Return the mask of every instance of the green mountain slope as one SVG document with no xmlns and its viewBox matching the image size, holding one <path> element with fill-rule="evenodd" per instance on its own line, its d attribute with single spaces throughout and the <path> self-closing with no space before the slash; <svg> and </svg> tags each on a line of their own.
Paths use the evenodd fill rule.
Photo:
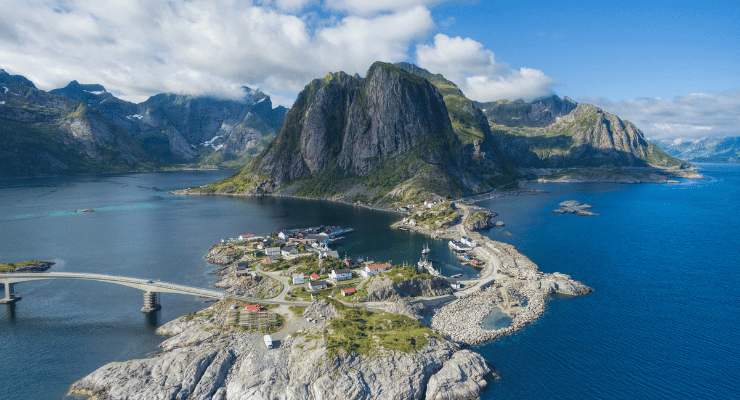
<svg viewBox="0 0 740 400">
<path fill-rule="evenodd" d="M 451 123 L 446 103 L 436 86 L 423 77 L 409 72 L 407 67 L 384 63 L 374 63 L 364 79 L 339 72 L 310 82 L 299 95 L 276 139 L 265 152 L 236 176 L 212 186 L 208 190 L 219 192 L 254 194 L 271 193 L 326 198 L 375 204 L 391 204 L 424 195 L 454 196 L 487 190 L 510 178 L 487 154 L 476 150 L 476 145 L 465 141 Z"/>
</svg>

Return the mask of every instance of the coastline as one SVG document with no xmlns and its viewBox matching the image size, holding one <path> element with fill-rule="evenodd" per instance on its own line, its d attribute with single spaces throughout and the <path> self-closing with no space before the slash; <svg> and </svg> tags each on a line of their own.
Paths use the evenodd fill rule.
<svg viewBox="0 0 740 400">
<path fill-rule="evenodd" d="M 403 227 L 435 239 L 460 240 L 464 235 L 473 239 L 479 244 L 471 251 L 479 258 L 486 262 L 478 278 L 466 281 L 471 286 L 456 293 L 457 299 L 445 304 L 435 312 L 432 318 L 431 327 L 456 342 L 472 345 L 484 343 L 515 332 L 539 318 L 545 310 L 547 301 L 553 295 L 578 296 L 592 293 L 591 288 L 565 274 L 559 273 L 542 273 L 534 262 L 517 250 L 515 246 L 506 243 L 495 241 L 477 232 L 469 232 L 462 222 L 473 207 L 461 203 L 457 207 L 463 211 L 459 222 L 443 230 L 433 231 L 416 226 L 404 225 L 403 221 L 398 221 L 391 226 L 396 229 Z M 512 319 L 511 325 L 495 330 L 484 329 L 481 325 L 486 316 L 498 308 Z"/>
<path fill-rule="evenodd" d="M 212 196 L 217 197 L 221 196 L 243 198 L 279 198 L 327 202 L 362 208 L 371 210 L 399 215 L 404 214 L 397 210 L 389 207 L 375 206 L 362 203 L 355 203 L 340 199 L 324 198 L 305 196 L 292 195 L 275 193 L 262 193 L 258 194 L 242 193 L 205 192 L 198 190 L 200 188 L 187 188 L 170 191 L 172 195 L 193 196 Z"/>
<path fill-rule="evenodd" d="M 301 319 L 286 323 L 278 337 L 280 344 L 275 350 L 265 350 L 259 334 L 223 326 L 227 316 L 225 302 L 219 302 L 191 315 L 183 316 L 160 327 L 156 333 L 167 337 L 160 346 L 160 350 L 141 359 L 106 364 L 73 384 L 69 394 L 104 400 L 117 400 L 138 396 L 144 398 L 175 397 L 219 399 L 234 398 L 270 399 L 286 395 L 290 398 L 327 399 L 353 398 L 362 394 L 369 399 L 394 398 L 443 400 L 477 398 L 496 374 L 480 354 L 466 348 L 514 332 L 538 318 L 544 311 L 548 297 L 554 294 L 579 295 L 589 293 L 591 289 L 563 274 L 545 274 L 511 245 L 494 241 L 476 232 L 468 232 L 463 224 L 464 216 L 475 207 L 461 203 L 458 209 L 462 213 L 456 223 L 438 232 L 417 227 L 409 230 L 439 239 L 458 239 L 466 235 L 480 243 L 472 252 L 486 263 L 478 277 L 462 281 L 465 287 L 451 295 L 422 298 L 417 297 L 369 304 L 366 308 L 394 313 L 427 302 L 438 304 L 428 325 L 435 334 L 423 348 L 409 353 L 382 349 L 375 355 L 337 354 L 330 351 L 324 332 L 338 312 L 333 303 L 314 301 L 302 314 L 314 316 L 314 326 Z M 495 330 L 485 330 L 480 323 L 495 308 L 512 317 L 511 325 Z M 176 191 L 172 194 L 223 195 L 238 197 L 256 197 L 260 196 Z M 367 207 L 378 211 L 400 213 L 386 208 Z M 310 199 L 360 206 L 336 200 Z M 391 226 L 397 229 L 403 224 L 401 219 Z"/>
</svg>

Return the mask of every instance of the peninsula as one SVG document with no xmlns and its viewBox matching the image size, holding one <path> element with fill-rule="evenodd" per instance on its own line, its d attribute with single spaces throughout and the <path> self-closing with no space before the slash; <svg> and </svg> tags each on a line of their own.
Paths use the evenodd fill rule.
<svg viewBox="0 0 740 400">
<path fill-rule="evenodd" d="M 496 375 L 491 366 L 466 345 L 482 343 L 516 331 L 543 313 L 549 295 L 581 295 L 592 289 L 560 273 L 546 274 L 512 246 L 491 240 L 468 228 L 471 215 L 493 213 L 471 205 L 438 200 L 408 205 L 407 214 L 393 227 L 413 230 L 443 241 L 465 243 L 464 254 L 481 262 L 480 276 L 465 280 L 442 276 L 424 256 L 417 265 L 400 265 L 338 256 L 329 245 L 353 233 L 349 228 L 321 227 L 281 231 L 265 236 L 245 234 L 215 243 L 205 258 L 216 266 L 220 279 L 216 285 L 233 295 L 263 298 L 271 304 L 247 304 L 228 298 L 199 312 L 179 318 L 158 328 L 158 333 L 167 337 L 156 354 L 137 360 L 110 363 L 73 384 L 71 393 L 99 399 L 150 398 L 190 398 L 205 399 L 254 398 L 337 399 L 341 398 L 454 399 L 476 398 Z M 482 326 L 484 318 L 492 312 L 502 312 L 511 317 L 512 324 L 491 331 Z M 269 348 L 263 343 L 265 334 L 270 335 Z"/>
</svg>

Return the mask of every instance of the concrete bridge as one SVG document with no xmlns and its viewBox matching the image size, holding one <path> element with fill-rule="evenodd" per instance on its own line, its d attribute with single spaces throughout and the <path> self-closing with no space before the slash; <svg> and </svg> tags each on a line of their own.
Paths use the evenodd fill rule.
<svg viewBox="0 0 740 400">
<path fill-rule="evenodd" d="M 5 291 L 5 297 L 0 299 L 0 304 L 10 304 L 21 299 L 15 292 L 15 285 L 24 282 L 43 280 L 61 280 L 68 279 L 94 281 L 122 285 L 143 291 L 143 306 L 141 311 L 147 313 L 161 309 L 158 293 L 170 293 L 194 296 L 216 300 L 222 300 L 227 298 L 245 302 L 282 305 L 297 305 L 306 306 L 312 303 L 307 301 L 291 301 L 280 298 L 264 299 L 241 296 L 232 296 L 220 291 L 145 279 L 111 275 L 90 273 L 60 272 L 30 272 L 26 273 L 0 273 L 0 284 L 4 285 Z"/>
<path fill-rule="evenodd" d="M 15 285 L 23 282 L 43 280 L 61 280 L 68 279 L 93 281 L 116 284 L 137 289 L 143 291 L 143 303 L 142 312 L 151 312 L 160 309 L 158 293 L 171 293 L 194 296 L 217 300 L 225 299 L 225 294 L 219 291 L 204 289 L 164 282 L 137 278 L 90 273 L 60 272 L 51 272 L 37 273 L 31 272 L 29 273 L 0 273 L 0 281 L 5 287 L 5 297 L 0 300 L 0 304 L 6 304 L 13 303 L 21 298 L 15 294 Z"/>
</svg>

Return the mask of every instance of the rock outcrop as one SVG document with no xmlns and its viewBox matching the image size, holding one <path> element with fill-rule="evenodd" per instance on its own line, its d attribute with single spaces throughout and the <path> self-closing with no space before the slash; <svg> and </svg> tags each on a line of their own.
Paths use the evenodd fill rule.
<svg viewBox="0 0 740 400">
<path fill-rule="evenodd" d="M 491 123 L 507 126 L 516 127 L 544 127 L 553 123 L 560 117 L 568 114 L 576 108 L 577 103 L 568 97 L 562 98 L 556 95 L 552 95 L 536 99 L 530 102 L 519 100 L 512 101 L 504 100 L 476 104 L 480 107 Z"/>
<path fill-rule="evenodd" d="M 235 177 L 212 187 L 217 192 L 253 194 L 272 193 L 362 201 L 374 203 L 398 200 L 420 192 L 454 195 L 492 187 L 492 176 L 499 172 L 492 168 L 480 168 L 476 161 L 486 156 L 473 143 L 463 143 L 453 128 L 444 99 L 435 86 L 428 80 L 396 65 L 377 62 L 372 65 L 364 78 L 339 72 L 311 81 L 299 95 L 276 139 L 262 155 Z"/>
<path fill-rule="evenodd" d="M 453 291 L 448 281 L 445 279 L 437 277 L 431 277 L 427 279 L 413 278 L 396 282 L 390 279 L 381 276 L 371 279 L 364 287 L 367 293 L 365 301 L 379 301 L 398 300 L 407 297 L 431 297 L 451 294 Z"/>
<path fill-rule="evenodd" d="M 100 368 L 72 385 L 71 392 L 103 400 L 162 399 L 265 399 L 307 400 L 358 399 L 412 399 L 447 400 L 476 398 L 494 375 L 482 357 L 442 339 L 433 339 L 420 351 L 412 353 L 386 351 L 371 357 L 355 355 L 336 355 L 328 353 L 319 335 L 297 335 L 283 339 L 277 349 L 266 350 L 260 335 L 226 329 L 221 326 L 219 317 L 201 313 L 192 319 L 182 318 L 160 327 L 159 333 L 174 335 L 161 344 L 160 351 L 144 359 L 111 363 Z"/>
<path fill-rule="evenodd" d="M 653 144 L 647 141 L 643 133 L 633 124 L 590 104 L 580 104 L 568 98 L 562 99 L 554 95 L 529 102 L 517 101 L 513 102 L 503 101 L 481 104 L 490 122 L 497 144 L 504 156 L 519 168 L 563 168 L 626 167 L 687 169 L 688 165 L 670 156 Z"/>
<path fill-rule="evenodd" d="M 546 303 L 549 297 L 556 294 L 570 296 L 578 296 L 590 293 L 592 289 L 567 275 L 560 273 L 544 273 L 528 258 L 517 251 L 515 247 L 504 243 L 492 241 L 484 245 L 493 247 L 500 265 L 495 266 L 497 275 L 491 286 L 482 289 L 472 294 L 447 304 L 438 310 L 432 318 L 432 327 L 454 341 L 469 344 L 480 344 L 511 333 L 536 320 L 545 310 Z M 502 310 L 512 318 L 512 324 L 501 329 L 489 330 L 482 326 L 483 319 L 496 308 Z"/>
</svg>

